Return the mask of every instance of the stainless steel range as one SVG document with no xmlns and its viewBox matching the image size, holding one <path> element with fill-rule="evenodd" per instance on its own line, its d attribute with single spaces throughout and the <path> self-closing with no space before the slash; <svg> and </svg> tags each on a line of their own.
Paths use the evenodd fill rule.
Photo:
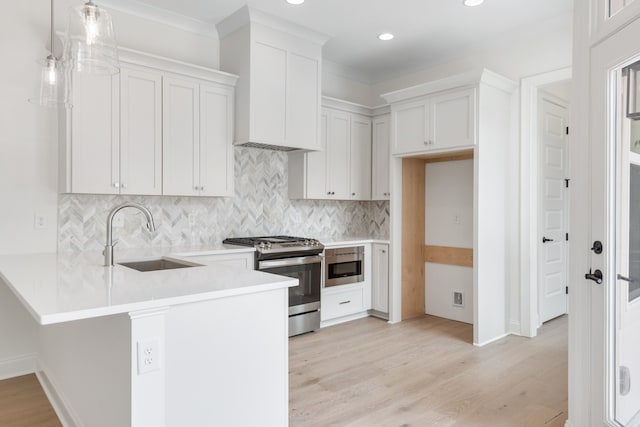
<svg viewBox="0 0 640 427">
<path fill-rule="evenodd" d="M 262 271 L 298 279 L 300 285 L 289 288 L 289 336 L 297 335 L 319 329 L 320 325 L 320 296 L 323 246 L 318 240 L 288 236 L 266 236 L 264 237 L 229 238 L 222 242 L 227 244 L 256 247 L 256 269 Z"/>
</svg>

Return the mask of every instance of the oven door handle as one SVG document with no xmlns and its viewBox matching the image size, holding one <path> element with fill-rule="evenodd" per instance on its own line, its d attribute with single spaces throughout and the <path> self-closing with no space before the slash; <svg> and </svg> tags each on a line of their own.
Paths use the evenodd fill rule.
<svg viewBox="0 0 640 427">
<path fill-rule="evenodd" d="M 310 264 L 321 263 L 323 257 L 319 255 L 313 256 L 290 258 L 285 259 L 271 260 L 259 261 L 258 266 L 258 270 L 263 270 L 267 269 L 283 267 Z"/>
</svg>

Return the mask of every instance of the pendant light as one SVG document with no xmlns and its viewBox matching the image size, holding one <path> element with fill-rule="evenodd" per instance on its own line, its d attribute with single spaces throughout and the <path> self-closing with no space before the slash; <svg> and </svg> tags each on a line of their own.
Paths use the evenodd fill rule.
<svg viewBox="0 0 640 427">
<path fill-rule="evenodd" d="M 119 72 L 119 63 L 111 16 L 105 9 L 98 6 L 90 0 L 83 5 L 70 8 L 66 38 L 65 54 L 70 69 L 74 71 L 104 74 L 115 74 Z"/>
<path fill-rule="evenodd" d="M 28 99 L 32 103 L 51 108 L 68 105 L 68 88 L 65 70 L 60 59 L 55 56 L 54 51 L 54 0 L 51 0 L 51 7 L 50 14 L 51 18 L 50 25 L 50 35 L 49 54 L 42 63 L 41 77 L 40 82 L 40 96 L 36 99 Z"/>
</svg>

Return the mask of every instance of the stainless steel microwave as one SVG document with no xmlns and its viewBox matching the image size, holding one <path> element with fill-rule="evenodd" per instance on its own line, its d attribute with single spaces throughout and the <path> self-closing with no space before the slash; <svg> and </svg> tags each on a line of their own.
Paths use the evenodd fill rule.
<svg viewBox="0 0 640 427">
<path fill-rule="evenodd" d="M 334 286 L 360 282 L 364 281 L 364 246 L 355 246 L 353 247 L 348 247 L 325 250 L 325 287 L 330 287 Z"/>
</svg>

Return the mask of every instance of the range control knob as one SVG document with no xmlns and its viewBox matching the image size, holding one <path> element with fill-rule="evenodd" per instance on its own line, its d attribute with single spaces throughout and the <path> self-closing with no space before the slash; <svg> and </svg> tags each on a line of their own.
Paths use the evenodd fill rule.
<svg viewBox="0 0 640 427">
<path fill-rule="evenodd" d="M 270 249 L 272 247 L 272 243 L 271 242 L 267 242 L 266 245 L 267 249 Z"/>
<path fill-rule="evenodd" d="M 260 242 L 258 246 L 259 246 L 260 249 L 264 249 L 266 245 L 265 246 L 265 242 Z"/>
<path fill-rule="evenodd" d="M 304 243 L 305 246 L 308 246 L 312 243 L 308 240 L 305 240 Z"/>
</svg>

